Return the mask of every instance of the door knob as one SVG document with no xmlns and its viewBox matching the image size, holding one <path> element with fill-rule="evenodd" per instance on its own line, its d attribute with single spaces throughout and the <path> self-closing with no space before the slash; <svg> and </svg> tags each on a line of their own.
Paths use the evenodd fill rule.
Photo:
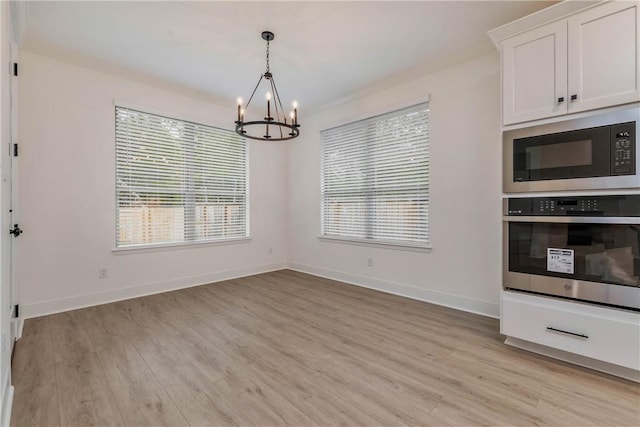
<svg viewBox="0 0 640 427">
<path fill-rule="evenodd" d="M 14 224 L 14 228 L 9 231 L 9 233 L 14 235 L 14 237 L 18 237 L 23 231 L 19 228 L 18 224 Z"/>
</svg>

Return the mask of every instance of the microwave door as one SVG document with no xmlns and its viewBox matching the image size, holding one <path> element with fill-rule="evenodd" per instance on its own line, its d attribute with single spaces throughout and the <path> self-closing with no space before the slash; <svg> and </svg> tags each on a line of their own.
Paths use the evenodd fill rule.
<svg viewBox="0 0 640 427">
<path fill-rule="evenodd" d="M 519 182 L 609 176 L 611 167 L 610 132 L 609 128 L 599 128 L 518 139 L 514 140 L 514 180 Z"/>
</svg>

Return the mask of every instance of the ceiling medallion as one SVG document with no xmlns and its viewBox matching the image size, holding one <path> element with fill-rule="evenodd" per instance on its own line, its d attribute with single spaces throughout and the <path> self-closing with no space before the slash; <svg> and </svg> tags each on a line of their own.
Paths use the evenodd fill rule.
<svg viewBox="0 0 640 427">
<path fill-rule="evenodd" d="M 292 139 L 298 137 L 300 133 L 297 114 L 297 103 L 293 101 L 293 110 L 290 114 L 290 120 L 288 123 L 276 86 L 274 79 L 269 66 L 269 44 L 275 37 L 273 33 L 269 31 L 263 31 L 261 35 L 263 39 L 267 42 L 266 49 L 266 72 L 260 76 L 258 82 L 245 106 L 242 106 L 242 99 L 238 97 L 237 116 L 235 132 L 244 137 L 256 140 L 269 141 L 283 141 Z M 258 88 L 263 81 L 267 81 L 268 90 L 266 94 L 266 114 L 262 120 L 245 121 L 245 116 L 249 110 L 249 107 Z M 273 110 L 271 104 L 273 100 Z"/>
</svg>

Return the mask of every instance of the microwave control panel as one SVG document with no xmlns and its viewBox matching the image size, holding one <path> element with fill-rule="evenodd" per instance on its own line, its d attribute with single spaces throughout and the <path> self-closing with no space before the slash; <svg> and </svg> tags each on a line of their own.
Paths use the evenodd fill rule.
<svg viewBox="0 0 640 427">
<path fill-rule="evenodd" d="M 625 123 L 613 126 L 611 130 L 612 134 L 612 143 L 611 147 L 612 151 L 611 161 L 612 175 L 620 175 L 635 174 L 636 157 L 635 146 L 635 137 L 634 133 L 635 127 L 635 122 Z"/>
<path fill-rule="evenodd" d="M 607 195 L 605 196 L 580 196 L 558 197 L 540 197 L 508 198 L 507 209 L 506 215 L 511 216 L 596 216 L 619 217 L 640 217 L 640 195 Z"/>
</svg>

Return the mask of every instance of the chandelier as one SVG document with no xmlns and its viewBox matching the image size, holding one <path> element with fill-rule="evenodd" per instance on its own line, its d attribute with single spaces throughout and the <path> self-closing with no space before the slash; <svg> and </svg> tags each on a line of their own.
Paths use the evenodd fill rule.
<svg viewBox="0 0 640 427">
<path fill-rule="evenodd" d="M 266 42 L 266 72 L 261 75 L 248 101 L 244 107 L 242 107 L 243 99 L 238 97 L 237 116 L 235 132 L 244 137 L 256 140 L 271 141 L 281 141 L 293 139 L 300 135 L 297 114 L 297 103 L 293 101 L 293 109 L 290 113 L 290 119 L 288 122 L 283 108 L 269 64 L 269 44 L 275 37 L 273 33 L 269 31 L 263 31 L 261 36 Z M 249 110 L 250 105 L 258 88 L 264 79 L 267 82 L 268 90 L 266 94 L 266 114 L 262 120 L 257 120 L 245 121 L 245 116 Z"/>
</svg>

